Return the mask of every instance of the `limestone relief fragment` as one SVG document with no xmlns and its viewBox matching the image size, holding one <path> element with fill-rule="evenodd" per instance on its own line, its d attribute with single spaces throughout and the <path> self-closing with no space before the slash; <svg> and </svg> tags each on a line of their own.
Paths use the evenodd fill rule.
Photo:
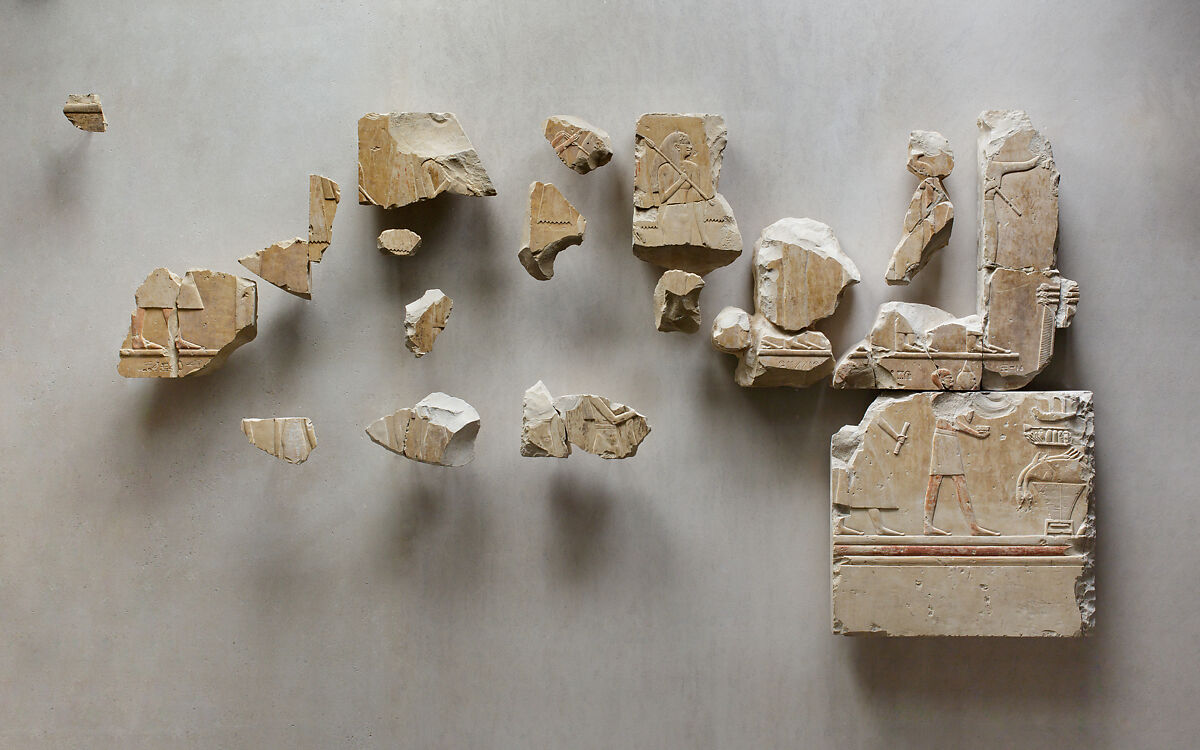
<svg viewBox="0 0 1200 750">
<path fill-rule="evenodd" d="M 824 334 L 814 331 L 791 333 L 780 329 L 759 313 L 751 314 L 736 307 L 726 307 L 718 313 L 714 321 L 711 337 L 714 349 L 737 356 L 739 361 L 734 374 L 735 383 L 744 387 L 783 387 L 804 388 L 828 377 L 833 369 L 833 356 L 829 341 Z"/>
<path fill-rule="evenodd" d="M 784 218 L 765 228 L 755 246 L 753 266 L 756 310 L 769 321 L 784 330 L 795 331 L 803 330 L 834 312 L 845 288 L 862 280 L 857 267 L 844 252 L 829 226 L 813 219 Z"/>
<path fill-rule="evenodd" d="M 645 417 L 629 407 L 600 396 L 584 394 L 568 395 L 554 399 L 541 380 L 526 392 L 523 403 L 521 455 L 529 457 L 568 457 L 572 446 L 606 459 L 619 459 L 634 456 L 651 429 Z"/>
<path fill-rule="evenodd" d="M 422 297 L 406 306 L 405 314 L 406 347 L 419 358 L 432 351 L 435 340 L 446 326 L 454 302 L 439 289 L 426 290 Z"/>
<path fill-rule="evenodd" d="M 275 243 L 265 249 L 239 259 L 239 263 L 267 281 L 290 293 L 305 299 L 311 299 L 312 282 L 311 263 L 320 262 L 332 238 L 332 225 L 340 198 L 340 190 L 337 183 L 327 178 L 314 174 L 309 177 L 310 202 L 309 207 L 309 229 L 307 241 L 299 237 Z"/>
<path fill-rule="evenodd" d="M 306 417 L 261 418 L 244 418 L 241 423 L 242 430 L 252 444 L 262 450 L 291 464 L 299 464 L 305 462 L 317 444 L 314 426 L 311 420 Z"/>
<path fill-rule="evenodd" d="M 91 132 L 105 132 L 107 128 L 107 121 L 103 112 L 99 96 L 95 94 L 80 95 L 70 94 L 63 108 L 63 113 L 74 126 L 81 130 Z"/>
<path fill-rule="evenodd" d="M 558 115 L 547 118 L 544 124 L 544 135 L 561 161 L 577 173 L 585 174 L 608 163 L 612 157 L 612 143 L 608 133 L 579 118 L 565 115 Z"/>
<path fill-rule="evenodd" d="M 198 269 L 189 270 L 182 279 L 164 267 L 151 272 L 135 293 L 135 307 L 128 332 L 119 352 L 118 373 L 125 377 L 175 378 L 208 372 L 219 367 L 232 351 L 255 337 L 257 316 L 257 290 L 255 282 L 230 274 Z"/>
<path fill-rule="evenodd" d="M 421 237 L 408 229 L 389 229 L 383 231 L 379 236 L 377 242 L 379 251 L 396 256 L 406 257 L 415 255 L 421 244 Z"/>
<path fill-rule="evenodd" d="M 358 121 L 359 203 L 392 208 L 430 199 L 445 192 L 468 196 L 493 196 L 496 191 L 479 157 L 453 113 L 404 112 L 384 114 L 369 113 Z"/>
<path fill-rule="evenodd" d="M 582 243 L 586 225 L 586 220 L 552 183 L 533 182 L 530 187 L 529 206 L 523 230 L 522 246 L 518 255 L 519 262 L 536 280 L 548 280 L 554 275 L 553 265 L 555 257 L 565 248 Z"/>
<path fill-rule="evenodd" d="M 840 360 L 834 379 L 834 387 L 849 388 L 976 390 L 1008 390 L 1022 387 L 1047 365 L 1053 352 L 1055 329 L 1069 326 L 1079 299 L 1078 284 L 1061 276 L 1057 270 L 1058 180 L 1049 142 L 1034 129 L 1026 113 L 1018 111 L 986 111 L 980 116 L 979 167 L 980 204 L 978 314 L 959 318 L 933 307 L 895 303 L 882 306 L 871 334 Z"/>
<path fill-rule="evenodd" d="M 480 427 L 480 416 L 472 406 L 461 399 L 439 392 L 428 395 L 413 407 L 400 409 L 373 422 L 366 431 L 371 440 L 391 451 L 418 462 L 457 468 L 468 463 L 474 458 L 474 442 Z"/>
<path fill-rule="evenodd" d="M 679 270 L 668 270 L 661 277 L 654 291 L 654 300 L 655 322 L 657 330 L 665 332 L 679 331 L 692 334 L 699 329 L 701 318 L 699 303 L 699 294 L 705 284 L 704 280 L 698 275 Z"/>
<path fill-rule="evenodd" d="M 902 238 L 894 250 L 885 278 L 889 285 L 907 284 L 926 263 L 934 252 L 947 245 L 952 230 L 954 209 L 942 180 L 953 170 L 954 160 L 948 141 L 942 134 L 932 131 L 911 131 L 909 139 L 908 170 L 921 179 L 905 215 Z"/>
<path fill-rule="evenodd" d="M 959 393 L 937 392 L 881 396 L 872 403 L 860 424 L 843 427 L 832 439 L 831 460 L 832 597 L 834 633 L 906 636 L 1079 636 L 1093 626 L 1095 604 L 1093 545 L 1095 532 L 1092 393 L 1084 391 Z"/>
<path fill-rule="evenodd" d="M 717 190 L 723 150 L 726 144 L 726 130 L 723 118 L 715 115 L 645 114 L 638 119 L 635 134 L 636 170 L 634 188 L 633 251 L 640 259 L 666 269 L 679 269 L 703 276 L 735 260 L 741 253 L 742 241 L 731 207 Z"/>
</svg>

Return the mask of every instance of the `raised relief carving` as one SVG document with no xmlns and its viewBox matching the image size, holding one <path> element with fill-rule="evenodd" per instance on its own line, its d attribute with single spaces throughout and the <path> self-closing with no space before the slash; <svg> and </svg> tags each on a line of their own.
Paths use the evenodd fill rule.
<svg viewBox="0 0 1200 750">
<path fill-rule="evenodd" d="M 545 385 L 540 381 L 526 391 L 523 403 L 521 455 L 529 457 L 569 457 L 571 445 L 606 459 L 620 459 L 634 456 L 651 429 L 645 417 L 629 407 L 600 396 L 585 394 L 568 395 L 553 399 Z"/>
<path fill-rule="evenodd" d="M 943 182 L 954 167 L 953 154 L 947 139 L 938 132 L 913 130 L 910 134 L 908 170 L 922 179 L 914 194 L 904 219 L 903 236 L 893 253 L 885 278 L 888 284 L 907 284 L 926 263 L 934 252 L 947 245 L 952 230 L 954 210 Z"/>
<path fill-rule="evenodd" d="M 336 182 L 316 174 L 309 176 L 310 203 L 309 208 L 309 229 L 307 242 L 299 237 L 275 243 L 265 249 L 239 259 L 239 263 L 260 277 L 286 291 L 305 299 L 311 299 L 312 282 L 311 263 L 320 262 L 332 238 L 332 225 L 340 198 L 340 189 Z"/>
<path fill-rule="evenodd" d="M 720 311 L 714 321 L 711 337 L 712 344 L 717 350 L 737 356 L 739 360 L 734 373 L 734 381 L 742 387 L 783 387 L 804 388 L 828 377 L 833 370 L 834 361 L 830 343 L 825 335 L 817 331 L 793 333 L 782 330 L 758 313 L 752 315 L 738 308 L 728 307 Z"/>
<path fill-rule="evenodd" d="M 404 112 L 385 114 L 369 113 L 358 121 L 359 203 L 392 208 L 430 199 L 445 192 L 468 196 L 493 196 L 496 191 L 479 157 L 453 113 Z"/>
<path fill-rule="evenodd" d="M 118 373 L 125 377 L 177 378 L 207 372 L 220 366 L 232 351 L 256 336 L 257 292 L 254 282 L 230 274 L 198 269 L 189 270 L 182 279 L 164 267 L 151 272 L 135 293 L 135 308 L 128 333 L 119 352 Z"/>
<path fill-rule="evenodd" d="M 877 398 L 860 424 L 844 427 L 833 437 L 831 469 L 833 549 L 833 625 L 835 633 L 894 635 L 1076 636 L 1092 628 L 1094 614 L 1093 540 L 1095 531 L 1091 492 L 1094 473 L 1091 392 L 1037 392 L 921 393 Z M 1055 420 L 1044 425 L 1038 415 L 1055 403 L 1068 405 L 1053 412 Z M 956 502 L 945 503 L 946 484 L 952 484 Z"/>
<path fill-rule="evenodd" d="M 406 347 L 419 358 L 431 352 L 435 341 L 446 325 L 454 302 L 439 289 L 426 290 L 422 297 L 406 306 L 405 314 Z"/>
<path fill-rule="evenodd" d="M 317 444 L 314 425 L 308 417 L 252 418 L 242 419 L 241 428 L 251 444 L 268 453 L 291 464 L 299 464 L 305 462 Z"/>
<path fill-rule="evenodd" d="M 1022 387 L 1044 368 L 1052 355 L 1055 329 L 1069 326 L 1079 299 L 1078 284 L 1061 276 L 1056 267 L 1058 176 L 1048 142 L 1033 128 L 1026 113 L 1015 111 L 989 111 L 980 116 L 980 171 L 979 299 L 976 315 L 959 318 L 937 308 L 907 303 L 888 303 L 881 307 L 872 333 L 839 361 L 834 378 L 835 388 L 1006 390 Z"/>
<path fill-rule="evenodd" d="M 449 467 L 459 467 L 474 459 L 474 442 L 480 427 L 480 416 L 472 406 L 461 399 L 439 392 L 428 395 L 413 407 L 400 409 L 373 422 L 366 431 L 371 440 L 393 452 L 415 461 Z"/>
<path fill-rule="evenodd" d="M 663 274 L 655 288 L 654 297 L 655 322 L 657 330 L 664 332 L 679 331 L 691 334 L 699 329 L 701 318 L 699 306 L 699 295 L 705 283 L 700 276 L 680 270 L 669 270 Z"/>
<path fill-rule="evenodd" d="M 517 257 L 523 267 L 536 279 L 545 281 L 552 277 L 554 259 L 564 248 L 582 243 L 586 226 L 586 220 L 552 183 L 533 182 L 530 187 L 529 206 L 523 231 L 522 246 Z"/>
<path fill-rule="evenodd" d="M 378 249 L 382 252 L 396 256 L 406 257 L 415 255 L 421 243 L 421 237 L 412 231 L 405 229 L 389 229 L 382 232 L 379 236 L 377 242 Z"/>
<path fill-rule="evenodd" d="M 544 135 L 561 161 L 577 173 L 585 174 L 608 163 L 612 157 L 612 143 L 608 133 L 579 118 L 565 115 L 558 115 L 547 118 L 544 124 Z"/>
<path fill-rule="evenodd" d="M 731 208 L 717 190 L 722 154 L 727 139 L 723 118 L 712 115 L 646 114 L 638 119 L 635 136 L 636 175 L 634 188 L 633 251 L 640 259 L 667 269 L 679 269 L 702 276 L 735 260 L 741 254 L 742 242 Z"/>
<path fill-rule="evenodd" d="M 93 93 L 85 95 L 69 94 L 63 109 L 64 116 L 78 129 L 89 132 L 105 132 L 107 128 L 107 121 L 104 115 L 99 96 Z"/>
</svg>

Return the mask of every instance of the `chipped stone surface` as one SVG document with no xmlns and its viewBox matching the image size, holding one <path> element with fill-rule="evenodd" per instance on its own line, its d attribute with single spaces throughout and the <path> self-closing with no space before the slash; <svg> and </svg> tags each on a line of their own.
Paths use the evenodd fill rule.
<svg viewBox="0 0 1200 750">
<path fill-rule="evenodd" d="M 908 170 L 922 179 L 911 200 L 904 221 L 902 238 L 893 252 L 885 278 L 888 284 L 907 284 L 928 261 L 934 252 L 947 245 L 952 230 L 954 209 L 942 180 L 952 171 L 954 162 L 948 140 L 936 131 L 914 131 L 910 132 Z"/>
<path fill-rule="evenodd" d="M 699 303 L 700 292 L 706 283 L 699 275 L 679 270 L 669 270 L 663 274 L 655 288 L 654 297 L 655 322 L 657 330 L 665 332 L 678 331 L 692 333 L 699 329 L 701 318 Z"/>
<path fill-rule="evenodd" d="M 553 397 L 543 382 L 540 380 L 526 391 L 523 400 L 521 446 L 521 455 L 527 457 L 550 457 L 565 458 L 570 455 L 570 444 L 567 440 L 566 426 L 562 415 L 555 409 Z"/>
<path fill-rule="evenodd" d="M 257 317 L 257 288 L 254 282 L 231 274 L 199 269 L 188 271 L 182 279 L 164 267 L 151 272 L 135 293 L 135 310 L 131 317 L 131 325 L 120 350 L 118 373 L 125 377 L 175 378 L 208 372 L 219 367 L 232 351 L 255 337 Z"/>
<path fill-rule="evenodd" d="M 480 416 L 472 406 L 463 400 L 440 392 L 435 392 L 428 395 L 413 407 L 400 409 L 373 422 L 365 431 L 372 441 L 400 455 L 419 462 L 450 467 L 463 466 L 474 459 L 474 442 L 480 427 Z"/>
<path fill-rule="evenodd" d="M 891 303 L 882 307 L 871 335 L 843 357 L 834 376 L 834 387 L 898 389 L 1007 390 L 1022 387 L 1047 365 L 1053 352 L 1055 329 L 1069 326 L 1079 299 L 1078 284 L 1061 276 L 1057 270 L 1058 180 L 1049 142 L 1034 129 L 1026 113 L 1018 111 L 986 111 L 980 117 L 979 169 L 980 183 L 979 278 L 977 315 L 960 318 L 928 306 Z"/>
<path fill-rule="evenodd" d="M 608 163 L 612 157 L 612 141 L 607 132 L 594 126 L 580 118 L 564 115 L 556 115 L 548 118 L 544 124 L 544 135 L 561 161 L 577 173 L 585 174 Z"/>
<path fill-rule="evenodd" d="M 554 403 L 555 409 L 563 416 L 568 441 L 574 446 L 605 459 L 618 459 L 634 456 L 640 444 L 652 429 L 644 416 L 627 406 L 597 395 L 579 394 L 558 397 Z"/>
<path fill-rule="evenodd" d="M 565 248 L 582 243 L 586 226 L 586 220 L 552 183 L 533 182 L 530 187 L 529 205 L 523 230 L 522 245 L 518 255 L 519 262 L 536 280 L 548 280 L 554 275 L 553 265 L 555 257 Z"/>
<path fill-rule="evenodd" d="M 454 302 L 439 289 L 426 290 L 422 297 L 406 306 L 405 314 L 406 347 L 419 358 L 432 351 L 436 338 L 446 326 Z"/>
<path fill-rule="evenodd" d="M 842 250 L 839 242 L 828 225 L 810 218 L 784 218 L 765 228 L 755 245 L 753 267 L 756 311 L 778 327 L 790 331 L 803 330 L 834 312 L 845 288 L 862 280 L 857 267 Z"/>
<path fill-rule="evenodd" d="M 711 337 L 712 344 L 717 350 L 737 356 L 739 361 L 734 374 L 735 383 L 744 387 L 785 387 L 804 388 L 828 377 L 833 369 L 833 357 L 829 342 L 825 335 L 816 331 L 792 333 L 780 329 L 760 314 L 752 315 L 738 308 L 728 306 L 718 313 L 714 321 Z"/>
<path fill-rule="evenodd" d="M 78 129 L 89 132 L 105 132 L 107 128 L 107 121 L 104 115 L 99 96 L 93 93 L 85 95 L 69 95 L 63 108 L 63 112 L 67 119 Z"/>
<path fill-rule="evenodd" d="M 1033 126 L 1026 112 L 991 110 L 980 114 L 978 152 L 980 212 L 979 241 L 979 307 L 986 343 L 1018 353 L 1017 361 L 984 363 L 984 387 L 998 389 L 1021 388 L 1048 364 L 1053 352 L 1055 329 L 1069 325 L 1079 298 L 1078 284 L 1059 275 L 1057 266 L 1058 200 L 1059 174 L 1055 166 L 1050 144 Z"/>
<path fill-rule="evenodd" d="M 1080 636 L 1091 629 L 1094 619 L 1093 543 L 1095 534 L 1092 393 L 1084 391 L 1022 392 L 924 393 L 876 398 L 859 425 L 844 426 L 833 438 L 831 454 L 833 631 L 840 634 L 1000 636 Z"/>
<path fill-rule="evenodd" d="M 291 464 L 299 464 L 305 462 L 317 444 L 314 426 L 311 420 L 306 417 L 261 418 L 244 418 L 241 423 L 242 430 L 252 444 L 262 450 Z"/>
<path fill-rule="evenodd" d="M 633 251 L 640 259 L 667 269 L 680 269 L 702 276 L 735 260 L 741 254 L 742 242 L 732 210 L 717 190 L 726 133 L 723 117 L 712 115 L 656 114 L 643 114 L 638 121 L 635 134 L 636 169 L 634 190 Z"/>
<path fill-rule="evenodd" d="M 378 238 L 377 244 L 380 251 L 396 256 L 406 257 L 415 255 L 421 244 L 421 237 L 409 229 L 389 229 L 383 231 Z"/>
<path fill-rule="evenodd" d="M 299 237 L 275 243 L 265 249 L 239 259 L 239 263 L 263 279 L 288 292 L 305 299 L 311 299 L 312 284 L 311 263 L 320 262 L 332 238 L 332 226 L 340 196 L 340 189 L 336 182 L 313 173 L 310 177 L 309 232 L 307 242 Z"/>
<path fill-rule="evenodd" d="M 453 113 L 404 112 L 385 114 L 369 113 L 358 121 L 359 151 L 359 203 L 392 208 L 430 199 L 445 192 L 468 196 L 495 196 L 496 191 L 479 157 Z"/>
</svg>

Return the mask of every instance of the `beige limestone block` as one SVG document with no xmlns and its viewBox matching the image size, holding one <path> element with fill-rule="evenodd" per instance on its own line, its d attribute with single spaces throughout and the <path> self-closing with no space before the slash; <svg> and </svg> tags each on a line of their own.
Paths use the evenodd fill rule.
<svg viewBox="0 0 1200 750">
<path fill-rule="evenodd" d="M 544 135 L 561 161 L 577 173 L 585 174 L 608 163 L 612 157 L 612 142 L 608 133 L 577 117 L 562 115 L 548 117 L 544 124 Z"/>
<path fill-rule="evenodd" d="M 570 444 L 567 439 L 566 425 L 562 415 L 555 409 L 553 397 L 543 382 L 539 381 L 525 392 L 523 400 L 521 446 L 521 455 L 527 457 L 548 457 L 565 458 L 570 455 Z"/>
<path fill-rule="evenodd" d="M 309 239 L 306 241 L 299 237 L 275 243 L 264 249 L 239 259 L 239 263 L 263 279 L 288 292 L 304 299 L 311 299 L 312 284 L 311 263 L 320 262 L 331 240 L 332 234 L 332 225 L 340 197 L 340 189 L 336 182 L 322 176 L 313 174 L 309 179 L 310 202 L 309 207 Z"/>
<path fill-rule="evenodd" d="M 780 329 L 760 314 L 752 315 L 738 308 L 728 306 L 718 313 L 713 324 L 711 340 L 715 349 L 738 357 L 739 361 L 734 375 L 735 382 L 742 387 L 783 387 L 804 388 L 828 377 L 833 370 L 833 357 L 829 342 L 825 335 L 816 331 L 793 333 Z"/>
<path fill-rule="evenodd" d="M 601 396 L 582 394 L 557 397 L 554 402 L 554 408 L 563 417 L 568 442 L 585 451 L 606 459 L 619 459 L 634 456 L 640 444 L 652 429 L 645 417 L 631 408 Z"/>
<path fill-rule="evenodd" d="M 454 302 L 439 289 L 426 290 L 422 297 L 406 306 L 405 313 L 406 347 L 419 358 L 432 351 L 436 338 L 446 326 Z"/>
<path fill-rule="evenodd" d="M 1016 362 L 984 363 L 985 388 L 1008 389 L 1024 386 L 1047 365 L 1052 355 L 1056 328 L 1068 326 L 1079 298 L 1078 285 L 1057 272 L 1058 198 L 1059 177 L 1049 141 L 1037 131 L 1024 111 L 990 111 L 980 114 L 978 151 L 980 214 L 979 239 L 979 307 L 986 343 L 1018 353 Z"/>
<path fill-rule="evenodd" d="M 480 415 L 471 405 L 461 399 L 439 392 L 428 395 L 413 407 L 400 409 L 373 422 L 366 431 L 372 441 L 400 455 L 419 462 L 450 467 L 464 466 L 474 458 L 474 442 L 480 427 Z"/>
<path fill-rule="evenodd" d="M 242 430 L 252 444 L 262 450 L 291 464 L 299 464 L 305 462 L 317 444 L 314 426 L 308 417 L 283 417 L 281 418 L 246 418 L 241 421 Z"/>
<path fill-rule="evenodd" d="M 638 120 L 635 133 L 636 168 L 634 189 L 633 252 L 640 259 L 667 269 L 678 269 L 702 275 L 734 261 L 742 251 L 742 241 L 731 207 L 717 191 L 722 155 L 726 142 L 726 128 L 720 115 L 644 114 Z"/>
<path fill-rule="evenodd" d="M 699 275 L 679 270 L 669 270 L 662 275 L 654 290 L 654 300 L 655 322 L 657 330 L 665 332 L 679 331 L 692 334 L 699 329 L 701 318 L 699 303 L 699 295 L 706 283 Z"/>
<path fill-rule="evenodd" d="M 74 126 L 81 130 L 91 132 L 105 132 L 107 128 L 107 121 L 104 115 L 99 96 L 93 93 L 85 95 L 69 94 L 63 109 L 63 113 Z"/>
<path fill-rule="evenodd" d="M 125 377 L 175 378 L 205 373 L 218 368 L 232 351 L 255 337 L 257 317 L 257 289 L 254 282 L 234 275 L 195 268 L 181 278 L 164 267 L 151 272 L 135 293 L 135 307 L 128 332 L 121 346 L 118 373 Z"/>
<path fill-rule="evenodd" d="M 831 451 L 832 608 L 834 633 L 906 636 L 1079 636 L 1093 627 L 1095 604 L 1093 546 L 1095 533 L 1092 393 L 1084 391 L 985 392 L 929 392 L 876 398 L 859 424 L 844 427 L 833 437 Z"/>
<path fill-rule="evenodd" d="M 756 311 L 782 330 L 799 331 L 830 315 L 835 311 L 844 290 L 861 279 L 858 269 L 844 252 L 829 226 L 813 219 L 784 218 L 765 228 L 755 246 L 753 267 Z"/>
<path fill-rule="evenodd" d="M 453 113 L 404 112 L 384 114 L 369 113 L 358 121 L 359 203 L 392 208 L 430 199 L 444 192 L 468 196 L 493 196 L 496 191 L 479 157 Z"/>
<path fill-rule="evenodd" d="M 533 182 L 530 187 L 529 207 L 523 229 L 522 246 L 518 255 L 519 262 L 536 280 L 549 280 L 553 275 L 553 265 L 556 255 L 568 246 L 582 244 L 587 221 L 552 183 Z"/>
<path fill-rule="evenodd" d="M 383 231 L 379 236 L 377 242 L 379 251 L 396 256 L 406 257 L 415 255 L 421 243 L 421 237 L 408 229 L 391 229 Z"/>
<path fill-rule="evenodd" d="M 910 135 L 908 169 L 922 179 L 915 192 L 905 216 L 902 238 L 894 250 L 885 278 L 888 284 L 898 285 L 907 284 L 928 261 L 934 252 L 947 245 L 952 230 L 954 209 L 942 180 L 951 172 L 954 162 L 948 139 L 933 131 L 912 131 Z"/>
</svg>

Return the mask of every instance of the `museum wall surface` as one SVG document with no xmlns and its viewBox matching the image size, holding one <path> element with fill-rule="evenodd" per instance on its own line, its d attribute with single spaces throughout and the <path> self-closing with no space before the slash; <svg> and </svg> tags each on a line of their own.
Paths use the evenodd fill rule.
<svg viewBox="0 0 1200 750">
<path fill-rule="evenodd" d="M 451 3 L 392 4 L 8 2 L 2 13 L 0 70 L 3 200 L 0 463 L 0 748 L 297 747 L 527 748 L 1194 747 L 1200 674 L 1197 526 L 1196 321 L 1200 91 L 1200 9 L 1192 3 L 887 3 Z M 1096 628 L 1085 638 L 850 638 L 830 633 L 830 439 L 842 426 L 859 424 L 876 391 L 738 387 L 732 358 L 712 349 L 707 333 L 721 307 L 753 308 L 750 248 L 762 229 L 787 216 L 828 223 L 863 277 L 819 328 L 839 356 L 854 347 L 887 300 L 926 303 L 962 316 L 976 311 L 976 119 L 984 109 L 1022 109 L 1052 142 L 1061 182 L 1058 268 L 1083 290 L 1077 314 L 1028 390 L 1092 390 L 1095 404 Z M 735 214 L 747 252 L 704 277 L 699 334 L 656 332 L 653 296 L 661 272 L 631 253 L 635 123 L 643 112 L 720 113 L 729 132 L 718 188 Z M 235 273 L 258 281 L 258 335 L 204 377 L 125 379 L 116 370 L 136 288 L 157 267 Z M 486 199 L 449 195 L 391 210 L 357 204 L 358 119 L 368 112 L 455 112 L 498 191 Z M 638 409 L 653 428 L 634 456 L 611 462 L 579 452 L 565 462 L 521 457 L 522 395 L 540 379 L 553 394 L 600 394 Z M 883 280 L 917 181 L 905 168 L 909 130 L 944 133 L 958 160 L 944 184 L 954 200 L 955 232 L 907 287 Z M 438 390 L 466 400 L 481 417 L 473 462 L 455 469 L 406 461 L 371 443 L 366 427 Z M 336 180 L 342 192 L 332 241 L 312 271 L 311 301 L 255 278 L 237 260 L 301 231 L 310 173 Z M 587 220 L 584 240 L 555 258 L 551 281 L 537 281 L 518 260 L 532 181 L 553 182 Z M 585 176 L 565 168 L 542 135 L 545 118 L 576 114 L 612 134 L 613 161 Z M 247 443 L 242 418 L 310 417 L 317 446 L 300 466 L 277 461 Z M 405 306 L 435 288 L 453 298 L 453 314 L 433 351 L 417 360 L 405 345 Z M 85 134 L 62 117 L 67 94 L 100 93 L 108 131 Z M 423 238 L 413 258 L 380 253 L 376 237 L 406 227 Z"/>
</svg>

